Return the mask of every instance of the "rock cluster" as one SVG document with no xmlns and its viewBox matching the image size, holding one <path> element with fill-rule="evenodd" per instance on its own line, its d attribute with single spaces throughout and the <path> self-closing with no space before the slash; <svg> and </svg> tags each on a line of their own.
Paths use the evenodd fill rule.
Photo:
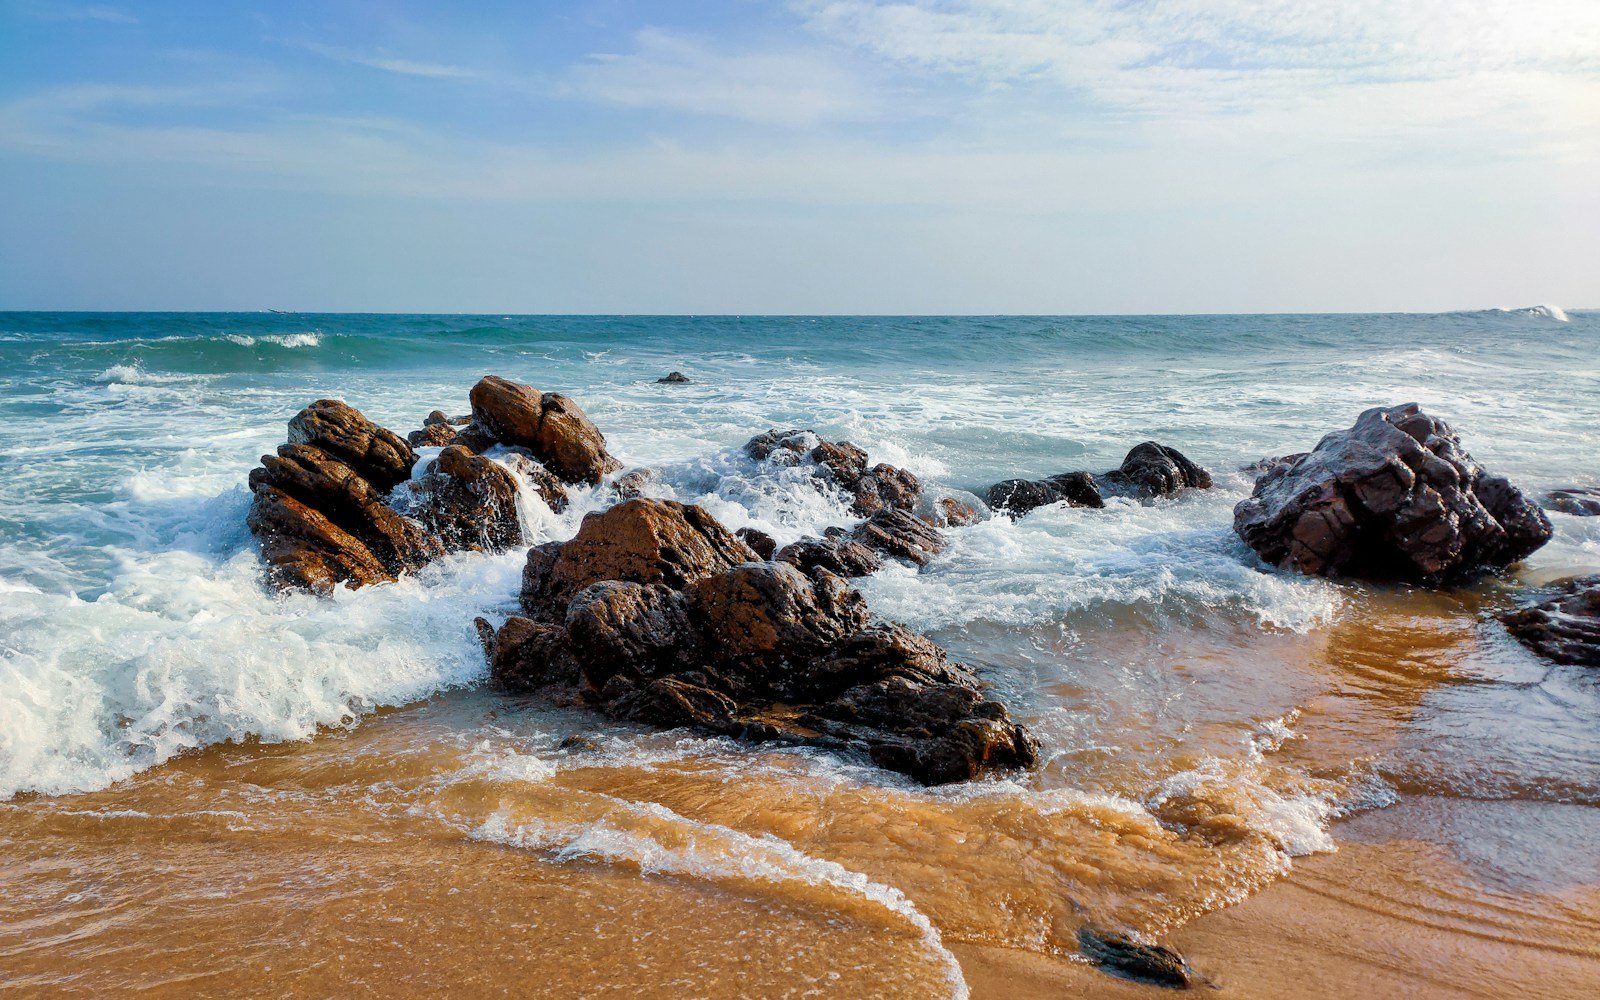
<svg viewBox="0 0 1600 1000">
<path fill-rule="evenodd" d="M 823 564 L 782 558 L 768 562 L 700 507 L 653 499 L 635 499 L 585 517 L 575 538 L 530 549 L 520 598 L 525 615 L 509 617 L 490 642 L 491 673 L 507 689 L 543 693 L 596 708 L 614 717 L 665 726 L 692 726 L 718 734 L 864 751 L 878 764 L 932 784 L 971 778 L 984 769 L 1031 766 L 1036 743 L 1000 704 L 986 699 L 969 668 L 949 662 L 940 647 L 897 624 L 871 620 L 861 595 Z"/>
<path fill-rule="evenodd" d="M 1071 507 L 1103 508 L 1105 496 L 1120 496 L 1147 499 L 1172 495 L 1183 489 L 1209 489 L 1214 484 L 1209 473 L 1175 449 L 1153 442 L 1143 442 L 1130 450 L 1119 467 L 1097 476 L 1082 471 L 1063 473 L 1040 480 L 1011 479 L 998 483 L 988 489 L 985 499 L 991 507 L 1017 517 L 1049 504 L 1064 503 Z"/>
<path fill-rule="evenodd" d="M 1438 585 L 1507 566 L 1531 554 L 1551 538 L 1551 524 L 1543 512 L 1505 479 L 1488 473 L 1465 452 L 1450 426 L 1411 405 L 1366 410 L 1351 429 L 1327 434 L 1312 451 L 1295 460 L 1278 462 L 1256 482 L 1252 496 L 1235 506 L 1234 530 L 1265 562 L 1307 574 L 1354 577 Z"/>
<path fill-rule="evenodd" d="M 1539 655 L 1562 664 L 1600 667 L 1600 575 L 1569 578 L 1558 581 L 1551 586 L 1552 594 L 1534 604 L 1500 615 L 1500 619 L 1511 634 Z"/>
<path fill-rule="evenodd" d="M 569 400 L 490 375 L 473 388 L 473 416 L 470 420 L 434 411 L 408 441 L 370 421 L 356 409 L 338 400 L 318 400 L 289 421 L 287 442 L 250 474 L 254 497 L 247 525 L 259 537 L 270 580 L 279 587 L 326 593 L 340 584 L 356 587 L 393 580 L 452 550 L 509 548 L 524 542 L 516 507 L 519 485 L 509 466 L 557 511 L 566 506 L 565 482 L 592 482 L 620 466 L 605 450 L 604 439 L 578 407 Z M 443 448 L 413 481 L 419 448 Z M 497 462 L 479 454 L 498 445 Z"/>
<path fill-rule="evenodd" d="M 912 511 L 922 491 L 922 484 L 913 473 L 884 463 L 868 466 L 868 453 L 848 441 L 830 442 L 823 440 L 811 430 L 770 430 L 753 438 L 743 448 L 751 458 L 792 466 L 808 461 L 824 480 L 832 483 L 849 498 L 852 513 L 864 517 L 888 510 Z"/>
</svg>

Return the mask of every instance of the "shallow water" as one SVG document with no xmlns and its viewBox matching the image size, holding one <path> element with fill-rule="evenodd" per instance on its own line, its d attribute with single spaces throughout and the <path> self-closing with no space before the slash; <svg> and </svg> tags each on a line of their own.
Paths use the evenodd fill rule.
<svg viewBox="0 0 1600 1000">
<path fill-rule="evenodd" d="M 1600 804 L 1600 677 L 1539 662 L 1505 637 L 1488 616 L 1527 584 L 1600 567 L 1600 520 L 1552 515 L 1557 538 L 1507 578 L 1444 594 L 1327 583 L 1264 571 L 1230 533 L 1231 506 L 1250 489 L 1243 464 L 1307 447 L 1369 406 L 1415 400 L 1454 424 L 1477 459 L 1530 491 L 1600 482 L 1600 313 L 1490 312 L 1433 316 L 813 319 L 0 314 L 0 646 L 0 980 L 25 991 L 312 992 L 329 977 L 390 994 L 652 991 L 669 995 L 1005 995 L 981 949 L 1069 964 L 1085 922 L 1166 936 L 1231 903 L 1271 907 L 1277 880 L 1366 858 L 1369 843 L 1418 845 L 1334 878 L 1344 902 L 1434 928 L 1419 953 L 1469 953 L 1504 941 L 1567 961 L 1547 992 L 1600 984 L 1599 875 L 1585 852 Z M 657 494 L 704 504 L 732 528 L 752 523 L 785 540 L 849 518 L 839 503 L 741 457 L 736 446 L 768 426 L 811 426 L 951 489 L 979 489 L 1000 478 L 1112 467 L 1141 439 L 1176 445 L 1216 474 L 1216 490 L 1099 511 L 1054 509 L 954 530 L 950 550 L 921 572 L 895 565 L 862 583 L 873 611 L 924 630 L 978 669 L 1044 744 L 1039 771 L 929 791 L 846 758 L 631 728 L 487 692 L 472 617 L 513 608 L 522 556 L 455 556 L 402 583 L 320 599 L 267 593 L 244 522 L 246 473 L 307 400 L 337 395 L 402 433 L 435 406 L 461 413 L 470 383 L 492 371 L 578 398 L 625 462 L 659 469 Z M 530 502 L 524 519 L 540 538 L 565 538 L 600 497 L 582 497 L 560 518 Z M 1226 986 L 1231 970 L 1207 918 L 1196 923 L 1203 970 Z M 1545 963 L 1504 964 L 1510 982 L 1532 989 Z M 573 732 L 598 737 L 595 752 L 558 749 Z M 1260 959 L 1291 984 L 1297 956 Z M 655 384 L 671 368 L 695 379 L 686 387 Z"/>
</svg>

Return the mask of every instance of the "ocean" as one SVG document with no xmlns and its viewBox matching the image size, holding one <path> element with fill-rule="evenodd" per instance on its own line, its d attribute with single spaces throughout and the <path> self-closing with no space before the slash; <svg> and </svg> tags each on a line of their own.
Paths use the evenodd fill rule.
<svg viewBox="0 0 1600 1000">
<path fill-rule="evenodd" d="M 0 313 L 0 858 L 0 966 L 23 991 L 312 992 L 329 978 L 398 995 L 496 994 L 512 981 L 539 995 L 1026 995 L 1025 986 L 1144 990 L 1084 968 L 1075 935 L 1091 924 L 1184 943 L 1198 969 L 1248 995 L 1287 995 L 1304 952 L 1335 987 L 1377 974 L 1340 941 L 1342 906 L 1404 954 L 1418 994 L 1446 993 L 1472 964 L 1578 996 L 1600 982 L 1600 677 L 1536 660 L 1492 621 L 1536 583 L 1600 568 L 1600 519 L 1552 513 L 1555 539 L 1510 574 L 1444 593 L 1297 577 L 1263 567 L 1230 529 L 1257 459 L 1306 450 L 1371 406 L 1416 402 L 1453 425 L 1474 457 L 1530 493 L 1600 483 L 1600 313 L 1539 307 L 1442 314 L 1155 317 L 588 317 L 256 314 Z M 756 526 L 784 543 L 852 519 L 843 503 L 745 458 L 741 444 L 767 428 L 810 427 L 943 487 L 978 492 L 1000 479 L 1112 468 L 1146 439 L 1176 447 L 1213 473 L 1216 488 L 1155 501 L 1112 500 L 1105 510 L 1054 508 L 950 530 L 951 548 L 922 570 L 896 563 L 859 582 L 873 612 L 925 632 L 978 671 L 1043 744 L 1038 771 L 931 790 L 839 755 L 646 729 L 492 692 L 472 619 L 513 612 L 524 553 L 453 555 L 398 583 L 319 597 L 272 592 L 246 526 L 247 474 L 311 399 L 339 397 L 403 436 L 435 408 L 464 414 L 468 387 L 494 373 L 578 400 L 626 466 L 656 469 L 652 494 L 705 506 L 730 528 Z M 537 540 L 568 538 L 604 492 L 580 490 L 560 516 L 533 501 L 521 518 Z M 1329 928 L 1324 937 L 1285 943 L 1278 907 L 1311 906 Z M 573 733 L 598 741 L 587 753 L 562 744 Z"/>
</svg>

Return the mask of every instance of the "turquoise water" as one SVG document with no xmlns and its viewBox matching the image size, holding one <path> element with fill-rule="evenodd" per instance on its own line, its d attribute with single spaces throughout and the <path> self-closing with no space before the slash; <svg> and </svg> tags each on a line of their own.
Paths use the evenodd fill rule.
<svg viewBox="0 0 1600 1000">
<path fill-rule="evenodd" d="M 1151 504 L 1115 503 L 1105 512 L 1046 510 L 1019 522 L 991 521 L 954 532 L 952 550 L 921 573 L 895 565 L 863 584 L 871 605 L 986 663 L 992 680 L 1046 738 L 1047 774 L 1067 768 L 1093 736 L 1081 713 L 1065 711 L 1064 673 L 1030 652 L 1107 628 L 1225 621 L 1278 634 L 1309 634 L 1352 612 L 1346 589 L 1265 571 L 1231 535 L 1230 509 L 1251 487 L 1241 467 L 1264 456 L 1305 449 L 1370 406 L 1415 401 L 1453 423 L 1477 459 L 1531 491 L 1600 482 L 1600 313 L 1541 309 L 1429 315 L 990 318 L 714 318 L 208 314 L 0 314 L 0 795 L 95 789 L 196 746 L 240 738 L 291 739 L 484 678 L 471 617 L 511 606 L 521 554 L 455 556 L 407 582 L 324 600 L 266 592 L 245 522 L 247 471 L 284 437 L 284 421 L 312 398 L 338 396 L 403 434 L 435 407 L 464 413 L 466 390 L 482 374 L 497 373 L 577 398 L 626 464 L 661 470 L 659 493 L 705 504 L 731 526 L 760 525 L 783 541 L 849 518 L 836 501 L 752 467 L 737 446 L 767 427 L 802 426 L 849 439 L 943 487 L 978 491 L 1000 478 L 1113 468 L 1131 445 L 1151 438 L 1179 448 L 1216 474 L 1218 489 Z M 1555 516 L 1557 539 L 1501 588 L 1566 572 L 1600 570 L 1600 530 L 1592 520 Z M 569 513 L 526 512 L 542 537 L 565 537 L 600 497 L 580 496 Z M 1527 779 L 1565 783 L 1579 799 L 1600 798 L 1600 782 L 1554 767 Z M 674 368 L 694 379 L 684 387 L 654 382 Z"/>
</svg>

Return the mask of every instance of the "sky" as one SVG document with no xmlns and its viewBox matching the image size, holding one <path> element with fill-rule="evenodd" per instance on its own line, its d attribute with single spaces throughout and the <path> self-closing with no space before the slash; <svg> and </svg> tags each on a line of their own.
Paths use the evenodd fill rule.
<svg viewBox="0 0 1600 1000">
<path fill-rule="evenodd" d="M 507 2 L 107 2 L 0 0 L 0 309 L 142 309 L 575 313 L 1147 313 L 1447 310 L 1546 304 L 1600 308 L 1600 0 L 759 0 Z"/>
</svg>

